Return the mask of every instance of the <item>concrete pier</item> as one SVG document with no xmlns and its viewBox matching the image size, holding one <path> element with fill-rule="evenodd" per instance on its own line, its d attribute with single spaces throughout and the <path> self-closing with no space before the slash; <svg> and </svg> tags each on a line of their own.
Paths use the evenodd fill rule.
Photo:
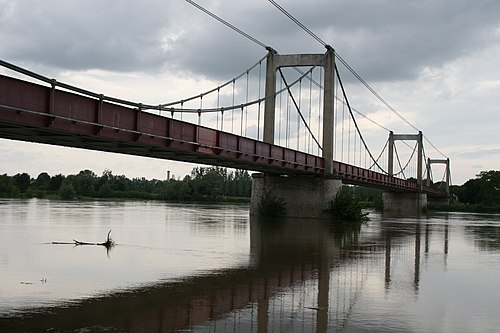
<svg viewBox="0 0 500 333">
<path fill-rule="evenodd" d="M 259 215 L 259 210 L 258 206 L 261 199 L 265 193 L 270 193 L 273 197 L 280 198 L 285 202 L 285 215 L 289 217 L 320 218 L 328 215 L 325 211 L 330 208 L 330 203 L 334 198 L 339 189 L 342 187 L 342 181 L 325 177 L 301 176 L 281 176 L 262 174 L 252 174 L 252 190 L 250 215 Z"/>
<path fill-rule="evenodd" d="M 383 192 L 383 196 L 382 196 L 384 208 L 384 214 L 391 216 L 417 216 L 421 214 L 424 210 L 427 205 L 427 194 L 423 193 L 394 192 L 393 192 Z"/>
</svg>

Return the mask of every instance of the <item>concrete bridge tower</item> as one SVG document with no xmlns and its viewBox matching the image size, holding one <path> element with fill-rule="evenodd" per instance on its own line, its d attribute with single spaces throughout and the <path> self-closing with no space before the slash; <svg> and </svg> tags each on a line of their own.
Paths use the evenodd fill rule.
<svg viewBox="0 0 500 333">
<path fill-rule="evenodd" d="M 266 95 L 264 121 L 264 141 L 271 144 L 275 143 L 275 113 L 276 73 L 279 68 L 285 67 L 320 66 L 324 68 L 324 77 L 323 122 L 322 155 L 324 159 L 324 173 L 323 177 L 305 176 L 287 176 L 264 174 L 257 174 L 253 176 L 251 214 L 258 215 L 258 204 L 265 194 L 284 200 L 287 216 L 316 218 L 323 216 L 329 207 L 337 192 L 342 187 L 342 182 L 333 178 L 334 173 L 333 164 L 334 130 L 334 93 L 335 51 L 328 45 L 326 54 L 302 54 L 280 55 L 274 50 L 269 47 L 266 68 L 266 82 L 265 91 Z"/>
<path fill-rule="evenodd" d="M 421 213 L 427 205 L 427 195 L 421 191 L 423 191 L 422 167 L 423 159 L 423 136 L 421 131 L 417 134 L 395 134 L 391 131 L 389 134 L 388 153 L 388 176 L 394 176 L 394 149 L 395 141 L 400 140 L 412 140 L 417 141 L 417 180 L 418 192 L 404 192 L 384 191 L 383 195 L 384 213 L 391 215 L 417 215 Z"/>
</svg>

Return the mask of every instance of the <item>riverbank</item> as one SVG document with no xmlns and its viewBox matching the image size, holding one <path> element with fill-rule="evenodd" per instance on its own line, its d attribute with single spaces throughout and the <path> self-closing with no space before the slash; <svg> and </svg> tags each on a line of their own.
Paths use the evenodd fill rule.
<svg viewBox="0 0 500 333">
<path fill-rule="evenodd" d="M 500 214 L 500 205 L 475 204 L 464 204 L 458 203 L 460 204 L 453 204 L 446 206 L 428 206 L 426 211 L 441 212 L 456 212 L 477 213 L 487 213 Z"/>
</svg>

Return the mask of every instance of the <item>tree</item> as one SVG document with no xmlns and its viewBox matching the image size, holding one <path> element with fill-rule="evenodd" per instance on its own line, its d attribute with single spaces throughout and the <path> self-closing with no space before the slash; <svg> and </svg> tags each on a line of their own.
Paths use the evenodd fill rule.
<svg viewBox="0 0 500 333">
<path fill-rule="evenodd" d="M 64 179 L 59 190 L 59 194 L 62 200 L 73 200 L 76 196 L 76 192 L 71 182 L 67 177 L 66 179 Z"/>
<path fill-rule="evenodd" d="M 94 186 L 96 182 L 97 177 L 92 171 L 88 170 L 80 171 L 78 175 L 72 175 L 67 177 L 71 182 L 73 187 L 77 195 L 91 197 L 95 195 L 95 191 Z"/>
<path fill-rule="evenodd" d="M 191 199 L 192 192 L 191 188 L 187 182 L 183 181 L 170 180 L 164 183 L 163 188 L 159 193 L 159 197 L 164 200 L 179 201 L 186 201 Z"/>
<path fill-rule="evenodd" d="M 108 198 L 113 196 L 114 192 L 111 188 L 110 184 L 107 182 L 100 186 L 100 187 L 98 191 L 98 196 L 102 198 Z"/>
<path fill-rule="evenodd" d="M 470 179 L 459 188 L 452 187 L 452 193 L 456 194 L 463 203 L 475 204 L 496 205 L 500 204 L 500 171 L 495 171 L 491 170 L 489 171 L 483 171 L 478 174 L 475 179 Z"/>
<path fill-rule="evenodd" d="M 43 172 L 39 174 L 33 184 L 37 189 L 43 190 L 47 190 L 51 178 L 49 174 L 47 172 Z"/>
<path fill-rule="evenodd" d="M 51 177 L 47 185 L 47 189 L 50 191 L 54 192 L 58 192 L 60 188 L 62 183 L 65 178 L 62 174 L 58 174 L 58 175 Z"/>
<path fill-rule="evenodd" d="M 207 198 L 214 199 L 224 194 L 224 185 L 227 178 L 227 169 L 219 167 L 211 167 L 207 168 L 201 167 L 197 167 L 192 170 L 190 180 L 190 184 L 193 190 L 193 196 L 200 198 Z"/>
<path fill-rule="evenodd" d="M 19 190 L 16 186 L 12 178 L 4 174 L 5 175 L 0 175 L 0 197 L 14 198 L 19 196 Z"/>
<path fill-rule="evenodd" d="M 28 189 L 31 183 L 31 179 L 28 173 L 18 173 L 13 177 L 15 184 L 22 193 L 25 193 Z"/>
</svg>

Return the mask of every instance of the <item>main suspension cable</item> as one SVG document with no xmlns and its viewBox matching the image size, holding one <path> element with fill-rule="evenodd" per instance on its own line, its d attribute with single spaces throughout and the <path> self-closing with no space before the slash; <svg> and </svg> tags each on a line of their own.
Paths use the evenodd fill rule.
<svg viewBox="0 0 500 333">
<path fill-rule="evenodd" d="M 320 38 L 320 37 L 315 34 L 297 19 L 282 7 L 275 1 L 274 0 L 270 0 L 268 1 L 272 4 L 279 10 L 296 24 L 300 27 L 321 44 L 324 46 L 328 45 Z"/>
<path fill-rule="evenodd" d="M 352 112 L 351 107 L 346 94 L 343 84 L 338 71 L 337 66 L 335 66 L 335 71 L 345 100 L 350 114 L 355 126 L 357 131 L 364 146 L 370 157 L 381 170 L 383 170 L 378 163 L 374 158 L 365 141 L 361 133 L 355 118 Z"/>
<path fill-rule="evenodd" d="M 240 29 L 211 12 L 195 2 L 191 0 L 186 0 L 187 2 L 195 7 L 228 27 L 246 38 L 260 46 L 266 49 L 268 48 L 268 46 L 262 42 L 253 37 L 247 33 L 246 33 Z"/>
</svg>

